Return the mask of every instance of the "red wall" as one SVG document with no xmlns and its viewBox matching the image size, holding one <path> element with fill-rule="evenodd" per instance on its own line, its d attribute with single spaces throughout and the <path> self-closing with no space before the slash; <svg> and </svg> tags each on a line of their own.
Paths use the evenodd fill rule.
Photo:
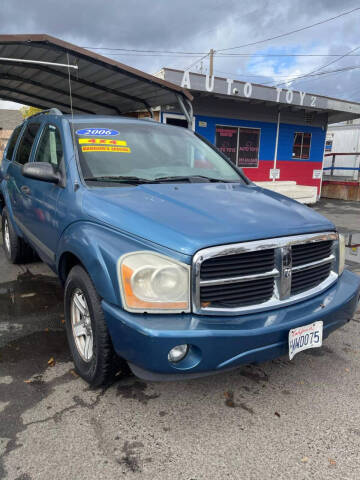
<svg viewBox="0 0 360 480">
<path fill-rule="evenodd" d="M 280 169 L 280 181 L 295 181 L 299 185 L 315 186 L 318 187 L 318 195 L 320 192 L 320 179 L 313 179 L 313 170 L 320 170 L 322 166 L 321 162 L 299 161 L 290 160 L 292 161 L 278 161 L 275 168 Z M 274 161 L 260 160 L 258 168 L 244 168 L 243 171 L 252 181 L 271 181 L 270 175 L 270 171 L 273 167 Z"/>
</svg>

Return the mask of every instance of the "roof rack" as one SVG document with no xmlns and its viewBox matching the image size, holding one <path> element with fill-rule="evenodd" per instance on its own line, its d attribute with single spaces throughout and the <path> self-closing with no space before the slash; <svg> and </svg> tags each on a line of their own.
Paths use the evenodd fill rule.
<svg viewBox="0 0 360 480">
<path fill-rule="evenodd" d="M 62 115 L 64 114 L 57 108 L 51 108 L 47 110 L 43 110 L 39 112 L 32 115 L 31 114 L 31 118 L 40 115 L 45 114 Z"/>
</svg>

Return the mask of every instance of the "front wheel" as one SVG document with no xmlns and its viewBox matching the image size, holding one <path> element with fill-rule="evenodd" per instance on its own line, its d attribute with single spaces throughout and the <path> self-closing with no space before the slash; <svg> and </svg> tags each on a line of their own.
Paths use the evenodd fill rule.
<svg viewBox="0 0 360 480">
<path fill-rule="evenodd" d="M 70 272 L 67 278 L 65 286 L 65 314 L 67 337 L 76 370 L 81 377 L 94 387 L 109 383 L 115 374 L 118 363 L 107 328 L 99 297 L 93 284 L 87 272 L 77 264 Z"/>
</svg>

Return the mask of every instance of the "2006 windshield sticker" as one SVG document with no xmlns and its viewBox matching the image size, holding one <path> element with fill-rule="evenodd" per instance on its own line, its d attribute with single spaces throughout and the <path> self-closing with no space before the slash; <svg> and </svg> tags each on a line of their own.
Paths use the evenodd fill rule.
<svg viewBox="0 0 360 480">
<path fill-rule="evenodd" d="M 114 136 L 119 135 L 119 131 L 106 128 L 87 128 L 85 129 L 81 129 L 76 131 L 77 136 L 78 135 L 89 136 Z"/>
</svg>

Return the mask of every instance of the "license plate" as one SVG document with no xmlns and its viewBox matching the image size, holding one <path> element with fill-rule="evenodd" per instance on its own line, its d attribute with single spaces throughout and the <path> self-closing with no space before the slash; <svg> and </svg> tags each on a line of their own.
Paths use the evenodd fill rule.
<svg viewBox="0 0 360 480">
<path fill-rule="evenodd" d="M 289 356 L 290 360 L 298 353 L 304 350 L 312 348 L 321 347 L 322 343 L 323 329 L 323 321 L 318 321 L 311 324 L 303 326 L 293 329 L 289 331 Z"/>
</svg>

